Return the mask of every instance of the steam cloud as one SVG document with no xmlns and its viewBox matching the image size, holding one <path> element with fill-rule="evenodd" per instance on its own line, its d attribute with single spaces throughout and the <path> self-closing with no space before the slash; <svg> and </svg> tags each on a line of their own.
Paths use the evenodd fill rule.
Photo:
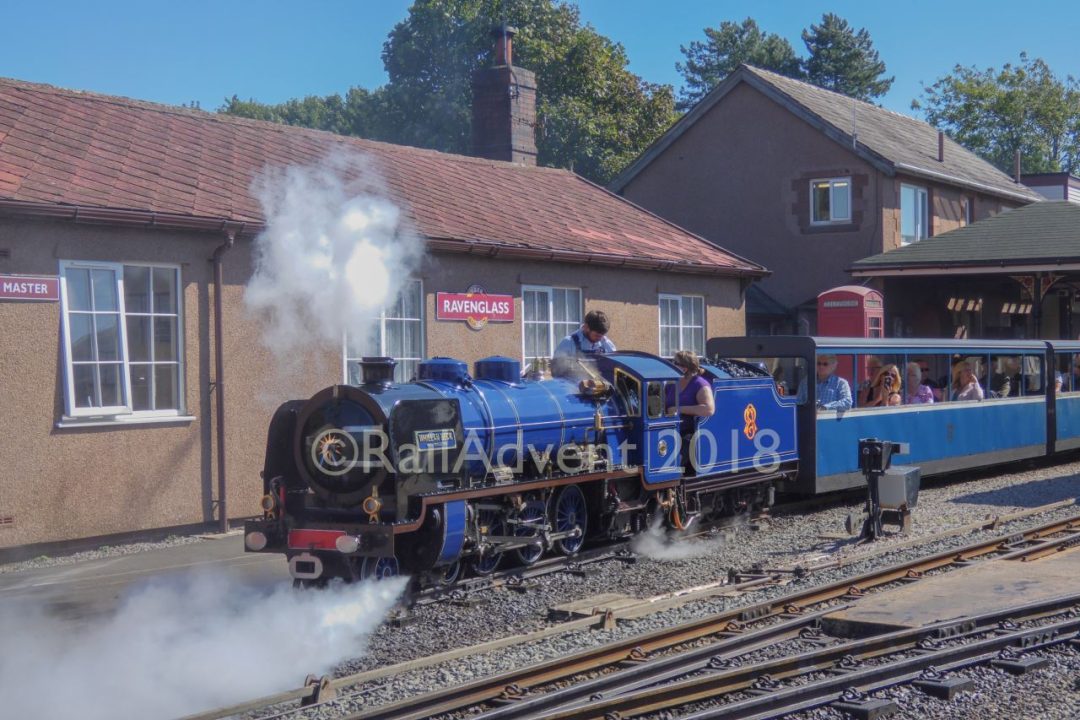
<svg viewBox="0 0 1080 720">
<path fill-rule="evenodd" d="M 400 209 L 387 199 L 382 180 L 364 156 L 353 154 L 329 158 L 319 166 L 296 166 L 267 170 L 255 181 L 253 192 L 263 207 L 267 228 L 256 240 L 257 267 L 244 292 L 247 307 L 265 319 L 263 340 L 279 360 L 288 360 L 316 348 L 340 348 L 344 333 L 359 341 L 370 333 L 382 307 L 394 302 L 424 250 L 419 237 L 411 231 Z"/>
<path fill-rule="evenodd" d="M 5 650 L 0 655 L 0 703 L 5 717 L 95 720 L 99 718 L 145 720 L 176 717 L 225 706 L 300 686 L 307 673 L 325 674 L 342 661 L 362 654 L 367 639 L 404 589 L 405 579 L 396 578 L 352 585 L 334 584 L 322 592 L 298 591 L 286 586 L 263 592 L 220 575 L 202 574 L 160 578 L 130 592 L 114 616 L 78 631 L 44 615 L 39 603 L 6 607 L 0 614 L 0 632 Z"/>
<path fill-rule="evenodd" d="M 650 527 L 647 531 L 636 536 L 631 542 L 631 551 L 653 560 L 664 561 L 675 561 L 707 556 L 724 547 L 727 541 L 723 534 L 704 539 L 681 539 L 677 536 L 669 537 L 658 523 Z"/>
</svg>

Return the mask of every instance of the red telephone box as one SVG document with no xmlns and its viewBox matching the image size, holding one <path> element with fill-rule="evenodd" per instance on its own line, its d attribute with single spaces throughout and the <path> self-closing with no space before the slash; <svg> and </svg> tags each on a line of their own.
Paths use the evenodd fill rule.
<svg viewBox="0 0 1080 720">
<path fill-rule="evenodd" d="M 817 321 L 818 335 L 829 337 L 845 337 L 878 338 L 884 337 L 884 306 L 882 294 L 877 290 L 860 286 L 842 286 L 825 291 L 818 296 L 818 316 Z"/>
</svg>

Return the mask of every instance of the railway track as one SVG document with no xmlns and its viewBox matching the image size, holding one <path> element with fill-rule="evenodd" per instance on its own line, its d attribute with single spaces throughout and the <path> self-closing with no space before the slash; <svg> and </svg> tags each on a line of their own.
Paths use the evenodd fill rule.
<svg viewBox="0 0 1080 720">
<path fill-rule="evenodd" d="M 827 603 L 859 600 L 872 590 L 898 582 L 916 582 L 928 572 L 954 566 L 963 566 L 978 558 L 995 556 L 1014 558 L 1041 555 L 1080 541 L 1080 514 L 1016 534 L 1001 536 L 960 548 L 877 570 L 844 581 L 810 588 L 750 606 L 728 611 L 689 623 L 597 647 L 564 658 L 347 716 L 351 720 L 419 720 L 483 706 L 489 708 L 485 718 L 547 717 L 551 710 L 574 700 L 587 700 L 597 692 L 597 686 L 589 684 L 599 674 L 609 675 L 623 664 L 644 664 L 655 654 L 712 638 L 731 643 L 730 652 L 767 641 L 766 636 L 739 637 L 747 623 L 773 618 L 790 623 L 781 632 L 802 631 L 806 614 Z M 551 696 L 539 690 L 554 683 L 567 683 L 581 677 L 587 678 Z M 715 647 L 709 657 L 722 651 Z M 769 578 L 779 583 L 781 577 Z"/>
<path fill-rule="evenodd" d="M 853 603 L 872 590 L 897 582 L 915 582 L 928 571 L 965 565 L 976 559 L 1012 553 L 1016 556 L 1053 552 L 1065 543 L 1080 541 L 1080 514 L 1011 535 L 1006 535 L 826 585 L 817 586 L 680 625 L 464 685 L 446 692 L 435 692 L 348 716 L 352 718 L 422 718 L 485 708 L 491 717 L 528 717 L 528 708 L 552 708 L 572 701 L 562 696 L 551 706 L 542 690 L 556 685 L 582 688 L 587 697 L 603 689 L 585 684 L 599 675 L 606 677 L 625 664 L 638 665 L 664 653 L 675 653 L 682 646 L 720 641 L 729 643 L 725 652 L 745 652 L 789 639 L 808 630 L 821 613 L 820 605 Z M 598 616 L 580 617 L 520 636 L 510 637 L 334 679 L 310 677 L 303 687 L 210 712 L 190 716 L 184 720 L 211 720 L 278 707 L 278 713 L 259 715 L 264 719 L 289 717 L 302 705 L 318 704 L 336 698 L 361 697 L 380 681 L 398 674 L 577 630 L 613 626 L 619 617 L 634 617 L 663 610 L 716 594 L 735 595 L 789 582 L 796 576 L 811 575 L 818 570 L 856 563 L 907 546 L 978 530 L 994 529 L 1001 523 L 1074 505 L 1076 501 L 1064 501 L 1003 516 L 998 516 L 906 542 L 871 549 L 840 560 L 742 574 L 702 587 L 678 591 Z M 773 619 L 775 627 L 747 632 L 745 626 Z M 564 569 L 553 564 L 536 570 L 553 573 Z M 604 548 L 610 554 L 618 554 L 622 548 Z M 722 651 L 713 649 L 708 659 Z"/>
</svg>

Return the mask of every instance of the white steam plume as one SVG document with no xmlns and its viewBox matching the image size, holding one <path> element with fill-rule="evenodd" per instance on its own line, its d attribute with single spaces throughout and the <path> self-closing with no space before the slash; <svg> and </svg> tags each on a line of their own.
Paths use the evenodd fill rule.
<svg viewBox="0 0 1080 720">
<path fill-rule="evenodd" d="M 267 228 L 255 239 L 256 269 L 245 290 L 246 306 L 264 319 L 263 343 L 272 351 L 279 367 L 297 363 L 298 357 L 317 349 L 340 350 L 344 332 L 358 342 L 370 333 L 381 308 L 394 302 L 421 258 L 424 245 L 409 227 L 402 210 L 388 199 L 383 182 L 365 157 L 352 154 L 330 158 L 318 166 L 296 166 L 266 170 L 254 183 L 253 192 L 263 207 Z"/>
<path fill-rule="evenodd" d="M 659 523 L 651 526 L 647 531 L 634 537 L 630 547 L 633 552 L 653 560 L 664 561 L 675 561 L 707 556 L 724 547 L 728 539 L 722 534 L 707 538 L 681 538 L 677 535 L 669 536 Z"/>
<path fill-rule="evenodd" d="M 161 578 L 131 592 L 114 615 L 83 630 L 46 617 L 38 602 L 0 609 L 0 637 L 4 638 L 0 661 L 0 705 L 4 717 L 19 718 L 142 720 L 172 718 L 233 704 L 301 686 L 307 673 L 326 674 L 342 661 L 362 654 L 368 637 L 403 590 L 405 580 L 398 578 L 352 585 L 336 584 L 322 591 L 299 591 L 282 585 L 269 592 L 242 586 L 225 576 L 204 574 Z"/>
</svg>

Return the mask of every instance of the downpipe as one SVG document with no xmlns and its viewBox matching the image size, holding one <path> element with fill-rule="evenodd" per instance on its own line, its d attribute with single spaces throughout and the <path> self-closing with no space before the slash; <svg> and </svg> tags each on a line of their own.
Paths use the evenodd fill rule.
<svg viewBox="0 0 1080 720">
<path fill-rule="evenodd" d="M 218 528 L 221 533 L 228 532 L 227 494 L 225 448 L 224 366 L 222 300 L 223 286 L 223 257 L 235 244 L 236 231 L 226 231 L 226 241 L 216 248 L 211 259 L 213 264 L 214 280 L 214 319 L 215 377 L 211 384 L 211 391 L 215 393 L 217 422 L 216 426 L 217 446 L 217 454 L 218 498 L 216 503 L 218 514 Z"/>
</svg>

